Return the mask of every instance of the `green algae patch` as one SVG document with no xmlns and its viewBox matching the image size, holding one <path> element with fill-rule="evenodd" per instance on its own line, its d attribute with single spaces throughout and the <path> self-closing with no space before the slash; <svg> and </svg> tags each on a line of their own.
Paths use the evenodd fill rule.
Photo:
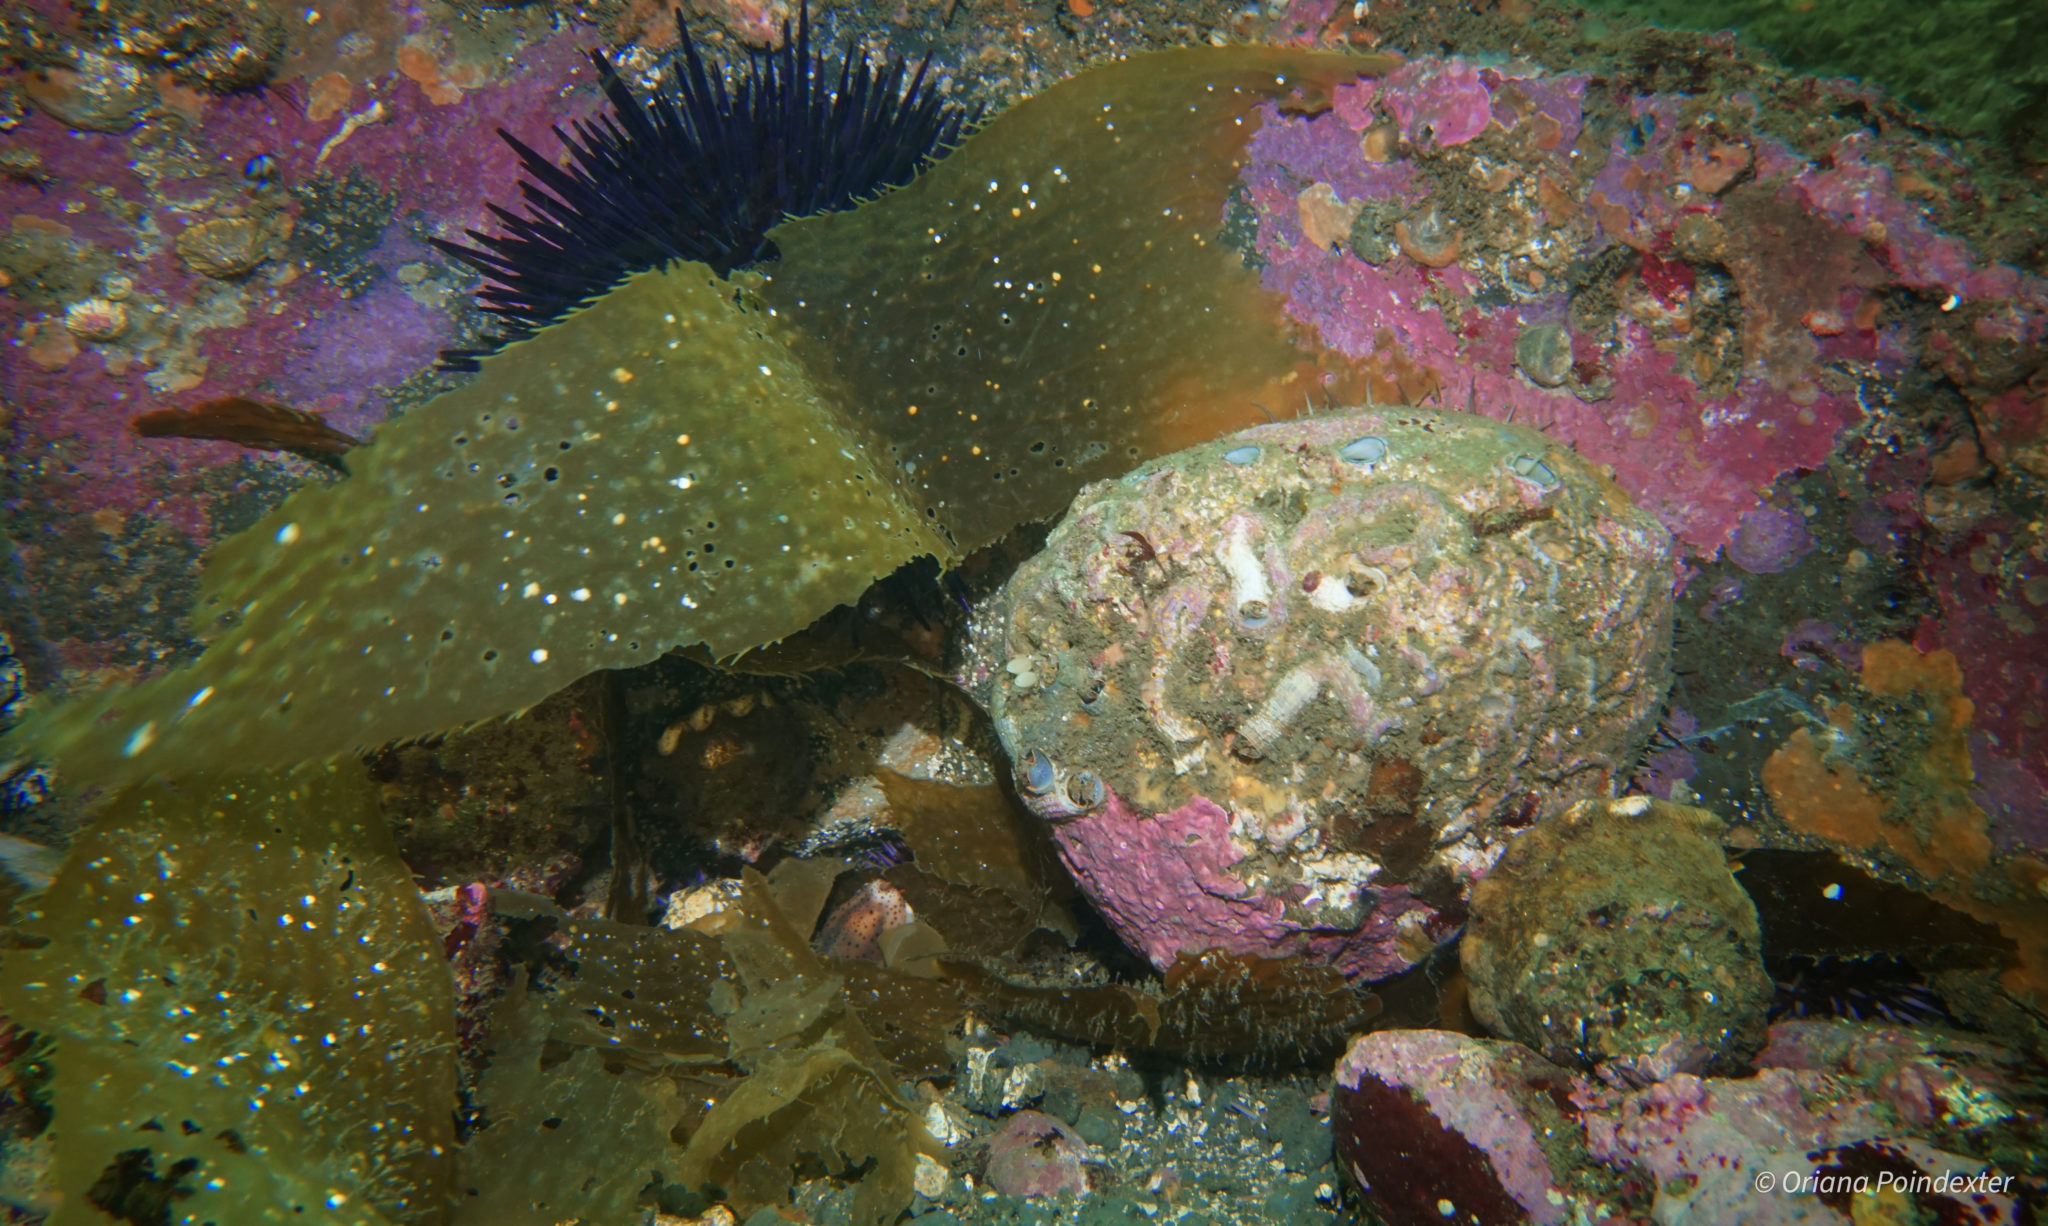
<svg viewBox="0 0 2048 1226">
<path fill-rule="evenodd" d="M 2031 0 L 1864 0 L 1851 4 L 1805 5 L 1760 0 L 1604 0 L 1596 7 L 1665 26 L 1706 31 L 1733 29 L 1748 43 L 1766 49 L 1793 69 L 1816 76 L 1847 76 L 1902 97 L 1940 125 L 1992 140 L 2003 140 L 2022 156 L 2037 160 L 2048 153 L 2048 32 Z"/>
<path fill-rule="evenodd" d="M 956 558 L 1062 506 L 1083 482 L 1298 405 L 1307 363 L 1254 276 L 1218 241 L 1225 191 L 1261 101 L 1386 68 L 1381 60 L 1264 48 L 1158 52 L 1086 72 L 1003 114 L 907 188 L 850 212 L 793 222 L 774 231 L 784 255 L 771 274 L 719 281 L 698 264 L 638 275 L 582 311 L 483 362 L 476 380 L 383 427 L 372 444 L 350 453 L 351 479 L 299 495 L 216 550 L 203 583 L 198 632 L 210 645 L 189 667 L 36 715 L 8 744 L 11 754 L 53 760 L 73 778 L 106 785 L 199 762 L 278 763 L 331 755 L 521 711 L 594 669 L 627 667 L 690 644 L 727 658 L 793 634 L 912 557 Z"/>
<path fill-rule="evenodd" d="M 67 1191 L 52 1226 L 108 1221 L 94 1205 L 162 1203 L 160 1223 L 309 1223 L 356 1226 L 444 1221 L 455 1088 L 452 984 L 409 873 L 394 852 L 361 767 L 195 778 L 177 786 L 144 785 L 120 797 L 80 838 L 22 930 L 48 943 L 0 959 L 0 995 L 14 1019 L 54 1039 L 55 1185 Z"/>
</svg>

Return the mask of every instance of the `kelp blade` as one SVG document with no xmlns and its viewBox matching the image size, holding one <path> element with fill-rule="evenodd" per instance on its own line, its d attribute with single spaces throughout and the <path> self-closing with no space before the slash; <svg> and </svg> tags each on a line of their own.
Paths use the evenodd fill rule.
<svg viewBox="0 0 2048 1226">
<path fill-rule="evenodd" d="M 383 427 L 374 443 L 351 454 L 351 479 L 294 495 L 267 518 L 218 547 L 205 577 L 199 615 L 227 619 L 197 662 L 158 678 L 60 709 L 31 723 L 19 752 L 56 759 L 75 779 L 108 783 L 195 761 L 289 762 L 436 732 L 523 709 L 595 669 L 643 664 L 673 646 L 704 641 L 726 655 L 794 632 L 911 557 L 943 550 L 943 542 L 902 507 L 781 344 L 763 335 L 705 267 L 686 265 L 637 277 L 576 316 L 484 362 L 476 380 Z"/>
<path fill-rule="evenodd" d="M 789 1204 L 794 1185 L 822 1172 L 855 1185 L 840 1219 L 861 1226 L 888 1226 L 911 1205 L 918 1154 L 938 1152 L 917 1111 L 895 1089 L 905 1074 L 885 1057 L 835 974 L 811 951 L 805 939 L 823 894 L 802 905 L 803 881 L 770 883 L 749 870 L 736 905 L 676 931 L 565 917 L 560 931 L 576 970 L 549 992 L 527 993 L 522 973 L 501 1001 L 490 1028 L 491 1062 L 475 1097 L 486 1126 L 460 1153 L 455 1226 L 543 1226 L 566 1221 L 615 1226 L 646 1220 L 645 1202 L 656 1185 L 719 1199 L 743 1216 Z M 838 865 L 811 861 L 797 871 L 828 885 Z"/>
<path fill-rule="evenodd" d="M 476 380 L 387 425 L 350 459 L 351 479 L 302 493 L 216 550 L 201 593 L 202 657 L 161 677 L 40 712 L 8 739 L 9 755 L 53 760 L 75 780 L 106 784 L 202 764 L 286 763 L 428 734 L 523 710 L 583 675 L 697 643 L 726 658 L 794 633 L 910 558 L 929 553 L 948 561 L 1064 504 L 1084 480 L 1121 473 L 1136 461 L 1267 417 L 1303 394 L 1299 355 L 1253 275 L 1216 240 L 1226 186 L 1259 101 L 1385 67 L 1378 60 L 1273 49 L 1163 51 L 1089 71 L 1004 114 L 908 188 L 850 213 L 809 219 L 775 231 L 784 256 L 772 278 L 721 282 L 695 263 L 640 275 L 580 312 L 485 361 Z M 740 306 L 753 285 L 771 310 Z"/>
<path fill-rule="evenodd" d="M 1381 59 L 1263 47 L 1153 51 L 1081 74 L 1005 111 L 930 173 L 861 209 L 788 223 L 771 234 L 783 254 L 761 292 L 787 326 L 792 349 L 838 396 L 910 503 L 951 530 L 963 553 L 993 541 L 1018 524 L 1056 514 L 1084 482 L 1119 476 L 1140 461 L 1296 411 L 1312 385 L 1300 378 L 1310 365 L 1240 254 L 1217 241 L 1226 199 L 1262 102 L 1298 92 L 1319 99 L 1335 84 L 1390 66 Z"/>
<path fill-rule="evenodd" d="M 49 940 L 39 949 L 9 951 L 0 962 L 0 996 L 14 1020 L 54 1039 L 54 1184 L 64 1192 L 52 1226 L 112 1221 L 94 1205 L 147 1178 L 163 1182 L 163 1223 L 287 1223 L 362 1226 L 443 1221 L 452 1158 L 455 1067 L 452 984 L 411 876 L 393 846 L 362 766 L 352 764 L 137 786 L 118 799 L 78 840 L 24 931 Z"/>
</svg>

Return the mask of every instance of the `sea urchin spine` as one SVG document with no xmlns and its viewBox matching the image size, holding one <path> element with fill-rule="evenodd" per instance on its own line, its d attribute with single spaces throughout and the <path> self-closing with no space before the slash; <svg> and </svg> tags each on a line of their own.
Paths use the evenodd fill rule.
<svg viewBox="0 0 2048 1226">
<path fill-rule="evenodd" d="M 842 210 L 887 189 L 906 185 L 926 163 L 955 147 L 974 115 L 938 94 L 926 55 L 914 68 L 892 53 L 877 70 L 857 45 L 847 47 L 835 72 L 823 53 L 812 51 L 807 4 L 777 50 L 749 50 L 743 71 L 709 68 L 677 14 L 681 50 L 650 97 L 639 98 L 602 53 L 592 52 L 611 111 L 555 132 L 570 158 L 562 167 L 500 128 L 522 163 L 523 216 L 492 203 L 502 234 L 467 231 L 475 246 L 434 239 L 437 248 L 485 275 L 480 305 L 498 319 L 500 329 L 482 348 L 444 351 L 443 365 L 459 370 L 585 305 L 633 274 L 680 260 L 700 260 L 722 275 L 777 254 L 765 233 L 786 218 Z"/>
</svg>

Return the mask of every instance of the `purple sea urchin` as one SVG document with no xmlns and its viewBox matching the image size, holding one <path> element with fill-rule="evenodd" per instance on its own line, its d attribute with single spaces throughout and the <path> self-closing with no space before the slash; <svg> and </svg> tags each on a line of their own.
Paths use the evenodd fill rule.
<svg viewBox="0 0 2048 1226">
<path fill-rule="evenodd" d="M 1926 977 L 1903 958 L 1881 954 L 1858 958 L 1787 956 L 1772 965 L 1776 989 L 1770 1012 L 1772 1019 L 1828 1017 L 1859 1021 L 1880 1021 L 1898 1025 L 1939 1025 L 1951 1021 L 1945 1003 Z"/>
<path fill-rule="evenodd" d="M 938 94 L 929 74 L 929 54 L 913 67 L 893 53 L 877 69 L 856 44 L 847 46 L 835 74 L 824 53 L 812 49 L 807 3 L 777 50 L 749 50 L 743 71 L 708 67 L 677 12 L 680 48 L 654 93 L 642 100 L 601 52 L 592 53 L 611 113 L 555 132 L 570 158 L 564 167 L 499 128 L 522 162 L 523 215 L 491 204 L 504 233 L 467 232 L 476 246 L 435 239 L 434 246 L 485 275 L 480 302 L 501 328 L 481 349 L 449 350 L 441 356 L 451 369 L 475 369 L 476 360 L 526 336 L 615 287 L 630 275 L 681 260 L 699 260 L 720 274 L 776 256 L 766 231 L 786 218 L 836 211 L 909 182 L 923 165 L 953 149 L 975 115 Z"/>
</svg>

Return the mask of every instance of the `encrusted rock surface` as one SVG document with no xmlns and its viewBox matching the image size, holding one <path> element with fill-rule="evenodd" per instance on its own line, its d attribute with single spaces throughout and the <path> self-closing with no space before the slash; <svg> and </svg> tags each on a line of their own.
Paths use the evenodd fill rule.
<svg viewBox="0 0 2048 1226">
<path fill-rule="evenodd" d="M 1382 1220 L 1392 1222 L 1459 1221 L 1556 1223 L 1571 1220 L 1566 1208 L 1603 1205 L 1619 1192 L 1619 1180 L 1589 1159 L 1569 1095 L 1577 1084 L 1571 1075 L 1515 1044 L 1494 1043 L 1444 1031 L 1390 1031 L 1360 1038 L 1338 1065 L 1332 1099 L 1332 1121 L 1339 1169 Z"/>
<path fill-rule="evenodd" d="M 1736 881 L 1717 840 L 1723 824 L 1707 810 L 1632 796 L 1610 801 L 1582 801 L 1565 814 L 1519 836 L 1471 896 L 1472 915 L 1460 948 L 1474 1015 L 1490 1029 L 1531 1047 L 1554 1061 L 1631 1085 L 1659 1081 L 1677 1072 L 1742 1073 L 1764 1040 L 1774 985 L 1765 969 L 1757 907 Z"/>
<path fill-rule="evenodd" d="M 1331 1115 L 1339 1167 L 1376 1220 L 1396 1226 L 1457 1222 L 1831 1223 L 1890 1221 L 2033 1221 L 2024 1200 L 2034 1159 L 2022 1135 L 2033 1135 L 2040 1091 L 2010 1079 L 2024 1058 L 1982 1042 L 1843 1022 L 1795 1022 L 1776 1025 L 1757 1074 L 1741 1079 L 1680 1075 L 1638 1091 L 1599 1086 L 1520 1047 L 1441 1031 L 1382 1031 L 1359 1039 L 1337 1067 Z"/>
<path fill-rule="evenodd" d="M 1466 894 L 1516 828 L 1611 789 L 1643 747 L 1669 677 L 1670 535 L 1587 463 L 1529 430 L 1462 414 L 1396 407 L 1263 426 L 1164 458 L 1083 493 L 1046 545 L 979 615 L 966 680 L 991 711 L 1028 805 L 1051 823 L 1069 869 L 1124 940 L 1164 969 L 1179 954 L 1212 948 L 1269 956 L 1304 952 L 1372 979 L 1404 970 L 1461 922 Z"/>
</svg>

